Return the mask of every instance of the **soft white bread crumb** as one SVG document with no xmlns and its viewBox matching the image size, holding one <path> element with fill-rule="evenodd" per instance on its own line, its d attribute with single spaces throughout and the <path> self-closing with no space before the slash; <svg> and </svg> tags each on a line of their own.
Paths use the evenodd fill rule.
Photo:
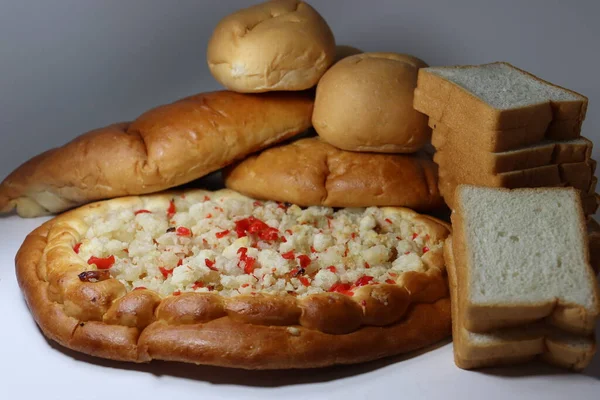
<svg viewBox="0 0 600 400">
<path fill-rule="evenodd" d="M 527 361 L 537 356 L 541 356 L 544 361 L 564 367 L 580 370 L 586 367 L 593 357 L 596 347 L 593 337 L 570 334 L 543 322 L 534 323 L 519 327 L 496 330 L 488 333 L 476 333 L 468 331 L 464 326 L 463 310 L 458 307 L 461 302 L 458 298 L 464 295 L 463 287 L 457 287 L 456 269 L 452 252 L 452 238 L 449 237 L 444 246 L 444 256 L 446 261 L 452 300 L 453 335 L 455 360 L 459 367 L 468 369 L 485 367 L 504 364 L 513 364 Z"/>
<path fill-rule="evenodd" d="M 520 325 L 547 317 L 551 324 L 574 333 L 589 334 L 593 329 L 600 310 L 597 283 L 590 265 L 585 224 L 579 194 L 574 188 L 545 188 L 512 190 L 459 185 L 454 198 L 456 207 L 451 219 L 455 228 L 454 255 L 457 265 L 458 282 L 464 292 L 463 306 L 465 315 L 465 327 L 474 332 L 488 332 L 494 329 Z"/>
<path fill-rule="evenodd" d="M 462 87 L 495 108 L 500 109 L 512 109 L 552 101 L 576 101 L 585 99 L 575 93 L 540 80 L 505 63 L 493 63 L 483 65 L 459 68 L 445 67 L 431 67 L 426 70 L 449 80 Z"/>
</svg>

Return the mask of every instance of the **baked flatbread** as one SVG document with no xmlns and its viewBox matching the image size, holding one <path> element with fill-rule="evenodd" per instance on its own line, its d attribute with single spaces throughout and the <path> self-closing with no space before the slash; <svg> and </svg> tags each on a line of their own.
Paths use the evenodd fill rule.
<svg viewBox="0 0 600 400">
<path fill-rule="evenodd" d="M 202 177 L 250 154 L 298 134 L 311 126 L 313 102 L 311 94 L 300 92 L 288 93 L 242 94 L 224 91 L 195 95 L 148 111 L 129 123 L 116 124 L 86 133 L 63 146 L 38 155 L 15 170 L 0 185 L 0 213 L 16 209 L 19 216 L 30 217 L 59 212 L 93 201 L 124 196 L 152 193 L 175 187 Z"/>
<path fill-rule="evenodd" d="M 139 362 L 157 359 L 252 369 L 302 368 L 361 362 L 418 349 L 447 337 L 451 331 L 450 310 L 442 247 L 449 230 L 447 224 L 402 208 L 333 209 L 324 207 L 305 208 L 273 202 L 260 202 L 227 190 L 213 192 L 199 190 L 119 199 L 91 204 L 58 216 L 30 234 L 16 256 L 17 278 L 35 319 L 46 336 L 71 349 L 103 358 Z"/>
</svg>

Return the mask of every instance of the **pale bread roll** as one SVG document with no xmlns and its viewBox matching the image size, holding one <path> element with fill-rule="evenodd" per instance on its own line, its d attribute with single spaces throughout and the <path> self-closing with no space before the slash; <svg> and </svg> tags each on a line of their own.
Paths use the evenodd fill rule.
<svg viewBox="0 0 600 400">
<path fill-rule="evenodd" d="M 438 190 L 437 167 L 428 155 L 422 153 L 411 155 L 401 155 L 349 152 L 341 150 L 317 138 L 307 138 L 265 150 L 225 170 L 224 176 L 227 187 L 254 198 L 288 202 L 304 206 L 320 205 L 338 207 L 402 206 L 421 211 L 439 210 L 445 205 Z"/>
<path fill-rule="evenodd" d="M 428 66 L 425 62 L 413 56 L 393 53 L 363 53 L 344 58 L 328 70 L 319 82 L 317 88 L 313 121 L 313 126 L 323 140 L 341 149 L 353 151 L 366 151 L 390 153 L 412 153 L 422 148 L 430 139 L 431 131 L 427 123 L 427 116 L 413 109 L 413 92 L 416 85 L 418 69 Z"/>
<path fill-rule="evenodd" d="M 215 79 L 228 89 L 239 92 L 251 93 L 282 90 L 287 91 L 305 90 L 315 86 L 320 78 L 334 61 L 336 50 L 333 33 L 321 15 L 305 2 L 296 0 L 276 0 L 262 3 L 236 12 L 222 19 L 215 29 L 208 45 L 207 58 L 210 70 Z"/>
</svg>

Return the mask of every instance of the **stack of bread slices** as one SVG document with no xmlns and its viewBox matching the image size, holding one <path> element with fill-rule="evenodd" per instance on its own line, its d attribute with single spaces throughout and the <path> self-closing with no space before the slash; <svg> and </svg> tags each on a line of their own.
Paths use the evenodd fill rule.
<svg viewBox="0 0 600 400">
<path fill-rule="evenodd" d="M 433 128 L 432 143 L 436 150 L 434 161 L 439 165 L 439 180 L 441 194 L 452 209 L 455 188 L 459 184 L 512 188 L 562 186 L 574 187 L 580 191 L 585 214 L 594 214 L 598 205 L 595 190 L 597 180 L 594 176 L 596 162 L 590 158 L 593 144 L 580 134 L 587 107 L 587 97 L 544 81 L 507 63 L 498 62 L 484 65 L 453 67 L 433 67 L 420 69 L 414 96 L 414 108 L 429 116 L 429 125 Z"/>
<path fill-rule="evenodd" d="M 452 213 L 453 237 L 445 243 L 444 253 L 451 288 L 454 353 L 457 366 L 467 369 L 522 362 L 538 357 L 547 362 L 579 371 L 587 366 L 595 353 L 594 328 L 600 309 L 597 282 L 589 262 L 584 217 L 578 192 L 572 188 L 532 188 L 512 190 L 465 185 L 459 185 L 455 192 L 454 202 L 456 207 Z"/>
</svg>

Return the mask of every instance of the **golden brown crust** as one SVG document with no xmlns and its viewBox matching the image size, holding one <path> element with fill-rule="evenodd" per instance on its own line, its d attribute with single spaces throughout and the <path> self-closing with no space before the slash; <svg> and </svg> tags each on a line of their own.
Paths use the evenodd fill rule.
<svg viewBox="0 0 600 400">
<path fill-rule="evenodd" d="M 228 89 L 238 92 L 253 93 L 277 90 L 304 90 L 315 86 L 322 75 L 333 62 L 336 54 L 335 40 L 331 30 L 321 15 L 307 3 L 297 0 L 271 0 L 238 11 L 223 18 L 215 28 L 208 44 L 207 55 L 207 62 L 213 77 Z"/>
<path fill-rule="evenodd" d="M 334 335 L 301 327 L 259 326 L 239 323 L 227 318 L 217 319 L 201 326 L 187 325 L 169 326 L 161 322 L 149 326 L 140 337 L 139 348 L 149 354 L 151 358 L 239 368 L 259 369 L 310 368 L 332 365 L 356 363 L 407 352 L 429 345 L 448 336 L 450 329 L 450 301 L 445 298 L 431 304 L 415 304 L 401 322 L 383 327 L 366 327 L 345 335 Z"/>
<path fill-rule="evenodd" d="M 415 110 L 413 106 L 413 94 L 417 81 L 417 73 L 419 69 L 427 66 L 425 62 L 413 56 L 405 54 L 376 52 L 356 54 L 345 58 L 333 65 L 318 82 L 316 93 L 314 111 L 312 120 L 314 128 L 323 140 L 341 149 L 352 151 L 387 153 L 413 153 L 421 149 L 431 139 L 431 130 L 427 124 L 427 116 Z"/>
<path fill-rule="evenodd" d="M 219 169 L 247 155 L 290 137 L 310 127 L 313 101 L 307 93 L 272 93 L 260 95 L 249 95 L 223 91 L 195 95 L 148 111 L 131 123 L 117 124 L 86 133 L 62 147 L 48 151 L 26 162 L 7 177 L 0 186 L 0 212 L 8 212 L 15 208 L 21 216 L 29 217 L 58 212 L 95 200 L 155 192 L 186 183 Z"/>
<path fill-rule="evenodd" d="M 48 337 L 69 348 L 99 357 L 140 362 L 156 359 L 173 360 L 245 368 L 298 368 L 364 361 L 416 349 L 440 340 L 449 334 L 450 322 L 447 286 L 439 283 L 445 281 L 443 264 L 432 258 L 430 272 L 407 276 L 405 289 L 402 279 L 399 285 L 368 285 L 358 288 L 354 297 L 333 293 L 320 294 L 299 298 L 289 295 L 275 296 L 259 295 L 224 298 L 215 293 L 184 293 L 160 299 L 156 293 L 143 289 L 125 293 L 121 283 L 112 278 L 94 282 L 83 282 L 76 276 L 87 268 L 82 262 L 74 263 L 65 249 L 71 248 L 78 239 L 78 230 L 85 230 L 80 221 L 85 213 L 100 212 L 146 201 L 168 201 L 174 194 L 160 194 L 144 198 L 132 197 L 92 204 L 64 214 L 48 222 L 28 236 L 16 257 L 17 277 L 34 318 Z M 443 239 L 450 231 L 430 217 L 421 217 L 410 210 L 387 208 L 384 213 L 397 213 L 421 222 L 431 237 Z"/>
<path fill-rule="evenodd" d="M 318 205 L 337 207 L 403 206 L 419 211 L 439 209 L 443 206 L 437 183 L 437 166 L 427 155 L 394 155 L 352 152 L 341 150 L 317 138 L 307 138 L 266 150 L 226 169 L 224 174 L 226 186 L 254 198 L 268 199 L 298 204 L 303 206 Z"/>
</svg>

